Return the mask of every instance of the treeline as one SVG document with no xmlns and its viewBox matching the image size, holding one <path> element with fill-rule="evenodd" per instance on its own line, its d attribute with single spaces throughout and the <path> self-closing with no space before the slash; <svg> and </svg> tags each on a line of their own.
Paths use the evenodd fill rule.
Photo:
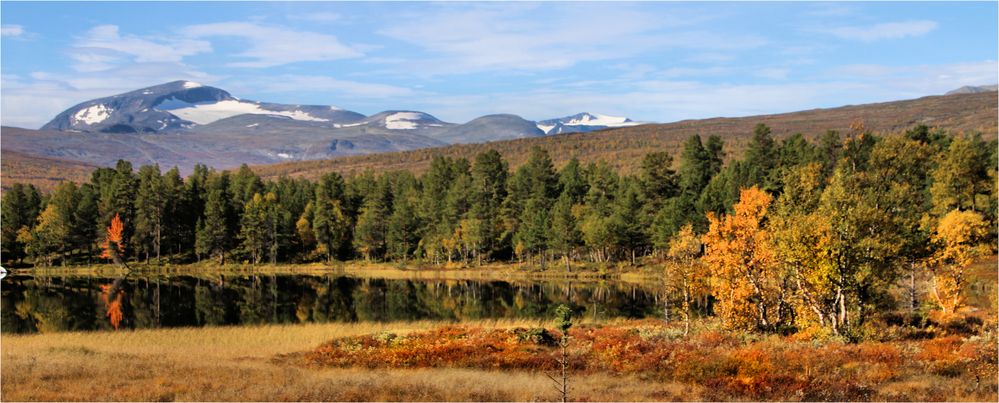
<svg viewBox="0 0 999 403">
<path fill-rule="evenodd" d="M 690 136 L 677 159 L 664 151 L 646 154 L 636 175 L 620 175 L 604 163 L 581 164 L 574 159 L 557 171 L 545 150 L 533 148 L 526 164 L 511 172 L 501 154 L 490 149 L 471 160 L 438 157 L 421 178 L 407 172 L 364 173 L 347 179 L 329 172 L 316 181 L 285 178 L 265 182 L 245 165 L 235 172 L 211 170 L 199 164 L 186 179 L 174 168 L 164 173 L 155 165 L 134 169 L 127 161 L 95 170 L 88 184 L 63 183 L 45 196 L 29 185 L 14 184 L 2 197 L 3 261 L 28 259 L 39 265 L 96 261 L 108 225 L 116 214 L 124 224 L 125 255 L 128 259 L 160 262 L 165 256 L 174 261 L 306 262 L 355 259 L 475 264 L 504 261 L 565 265 L 655 259 L 710 263 L 712 285 L 727 284 L 727 292 L 744 292 L 754 303 L 752 325 L 772 328 L 810 311 L 836 327 L 847 319 L 846 311 L 871 308 L 905 268 L 928 267 L 949 240 L 940 226 L 952 211 L 966 214 L 959 224 L 978 218 L 985 232 L 966 242 L 996 239 L 996 144 L 974 136 L 957 136 L 920 126 L 901 134 L 878 137 L 858 127 L 845 135 L 830 131 L 813 144 L 799 134 L 777 142 L 766 125 L 758 125 L 742 159 L 723 164 L 724 144 L 720 137 Z M 795 310 L 788 289 L 808 294 L 809 306 Z M 682 287 L 692 293 L 697 282 L 692 276 Z M 720 303 L 721 312 L 743 309 Z M 813 265 L 818 272 L 802 272 Z"/>
</svg>

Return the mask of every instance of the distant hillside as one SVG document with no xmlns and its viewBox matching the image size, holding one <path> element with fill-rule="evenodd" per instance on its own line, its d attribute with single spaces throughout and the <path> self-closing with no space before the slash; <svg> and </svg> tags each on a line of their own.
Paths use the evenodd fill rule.
<svg viewBox="0 0 999 403">
<path fill-rule="evenodd" d="M 519 139 L 481 144 L 468 144 L 418 150 L 256 166 L 254 170 L 266 177 L 284 175 L 314 178 L 329 170 L 349 174 L 367 170 L 407 170 L 419 173 L 425 171 L 435 155 L 473 159 L 476 154 L 495 148 L 515 167 L 524 162 L 532 146 L 541 146 L 549 151 L 557 165 L 562 165 L 574 156 L 583 161 L 603 160 L 627 173 L 634 171 L 644 155 L 653 150 L 665 150 L 676 156 L 680 145 L 691 134 L 718 135 L 725 139 L 728 157 L 740 155 L 756 124 L 763 123 L 771 127 L 775 136 L 781 138 L 800 132 L 813 139 L 827 130 L 847 132 L 852 121 L 860 119 L 874 133 L 886 133 L 903 131 L 919 124 L 942 128 L 955 132 L 980 132 L 988 139 L 997 138 L 997 94 L 993 92 L 932 96 L 917 99 L 779 114 L 732 118 L 716 118 L 610 129 L 594 132 Z"/>
<path fill-rule="evenodd" d="M 32 184 L 44 191 L 53 190 L 62 180 L 69 180 L 79 183 L 89 181 L 93 170 L 98 167 L 92 165 L 59 159 L 34 156 L 12 151 L 3 151 L 2 156 L 0 187 L 5 191 L 13 183 L 27 183 Z"/>
<path fill-rule="evenodd" d="M 948 92 L 944 95 L 967 94 L 975 93 L 994 92 L 999 89 L 999 85 L 995 85 L 973 86 L 965 86 Z"/>
</svg>

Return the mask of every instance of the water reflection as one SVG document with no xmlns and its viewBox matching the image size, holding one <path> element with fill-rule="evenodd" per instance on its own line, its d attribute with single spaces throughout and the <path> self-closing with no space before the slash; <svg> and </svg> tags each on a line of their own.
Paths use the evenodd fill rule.
<svg viewBox="0 0 999 403">
<path fill-rule="evenodd" d="M 660 315 L 657 290 L 629 284 L 548 282 L 543 283 L 491 281 L 362 279 L 333 275 L 222 275 L 211 277 L 176 276 L 113 278 L 78 277 L 38 277 L 15 275 L 3 280 L 0 307 L 0 329 L 6 333 L 21 333 L 193 326 L 317 322 L 391 321 L 426 319 L 458 321 L 491 318 L 548 318 L 559 303 L 570 305 L 577 314 L 602 318 L 617 317 L 639 318 Z"/>
</svg>

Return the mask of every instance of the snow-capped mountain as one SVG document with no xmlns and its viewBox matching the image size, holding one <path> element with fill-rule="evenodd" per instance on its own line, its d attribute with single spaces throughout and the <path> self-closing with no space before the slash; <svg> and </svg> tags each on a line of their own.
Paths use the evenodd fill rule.
<svg viewBox="0 0 999 403">
<path fill-rule="evenodd" d="M 120 158 L 130 159 L 137 164 L 158 163 L 164 166 L 177 165 L 186 172 L 196 163 L 207 163 L 217 168 L 230 168 L 243 163 L 260 164 L 276 162 L 319 159 L 337 156 L 400 151 L 462 143 L 479 143 L 564 133 L 581 132 L 640 124 L 625 118 L 586 113 L 535 122 L 510 114 L 493 114 L 480 117 L 463 124 L 448 123 L 424 112 L 404 110 L 390 110 L 367 116 L 334 106 L 278 104 L 240 99 L 221 89 L 188 81 L 176 81 L 81 103 L 61 113 L 39 130 L 4 128 L 4 149 L 49 157 L 58 157 L 99 165 L 106 165 Z"/>
<path fill-rule="evenodd" d="M 544 120 L 537 122 L 537 127 L 547 135 L 568 133 L 587 132 L 609 128 L 631 126 L 642 124 L 625 117 L 617 117 L 583 112 L 573 115 L 559 118 Z"/>
<path fill-rule="evenodd" d="M 444 122 L 429 114 L 423 112 L 411 111 L 385 111 L 370 116 L 362 120 L 355 123 L 343 125 L 339 127 L 350 127 L 361 126 L 382 128 L 389 130 L 438 131 L 443 128 L 454 126 L 453 123 Z"/>
<path fill-rule="evenodd" d="M 65 111 L 43 126 L 41 130 L 53 130 L 116 133 L 157 133 L 188 129 L 238 115 L 247 114 L 284 116 L 295 120 L 346 124 L 363 119 L 364 115 L 331 106 L 301 105 L 286 105 L 242 100 L 221 89 L 187 81 L 175 81 L 126 93 L 84 102 Z"/>
</svg>

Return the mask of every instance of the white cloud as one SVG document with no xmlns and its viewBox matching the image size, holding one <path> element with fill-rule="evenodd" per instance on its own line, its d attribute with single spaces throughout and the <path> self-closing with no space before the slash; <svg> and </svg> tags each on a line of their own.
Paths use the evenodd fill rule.
<svg viewBox="0 0 999 403">
<path fill-rule="evenodd" d="M 17 37 L 22 36 L 25 32 L 23 26 L 14 24 L 3 24 L 0 28 L 0 36 L 5 37 Z"/>
<path fill-rule="evenodd" d="M 881 23 L 871 26 L 844 26 L 825 29 L 819 31 L 826 33 L 845 39 L 864 41 L 868 42 L 873 41 L 887 39 L 897 39 L 909 37 L 916 37 L 924 35 L 936 29 L 938 25 L 936 22 L 927 20 L 913 20 L 909 21 Z"/>
<path fill-rule="evenodd" d="M 606 5 L 591 3 L 582 8 L 560 4 L 552 5 L 554 9 L 545 11 L 545 18 L 536 18 L 537 9 L 519 3 L 470 7 L 466 6 L 441 6 L 426 12 L 400 15 L 392 19 L 391 24 L 378 32 L 397 40 L 414 44 L 428 53 L 427 58 L 404 62 L 399 68 L 410 74 L 463 74 L 484 71 L 537 71 L 567 68 L 583 62 L 615 60 L 653 52 L 679 48 L 706 51 L 726 50 L 739 51 L 759 47 L 767 42 L 764 38 L 750 34 L 733 36 L 711 31 L 686 30 L 690 19 L 697 17 L 672 13 L 654 14 L 631 9 L 620 4 Z"/>
<path fill-rule="evenodd" d="M 167 40 L 146 38 L 135 35 L 120 35 L 118 25 L 100 25 L 91 29 L 84 35 L 76 40 L 68 51 L 69 56 L 76 61 L 74 68 L 79 71 L 88 72 L 104 70 L 112 67 L 116 64 L 132 62 L 143 63 L 172 62 L 180 62 L 184 57 L 202 53 L 212 52 L 211 44 L 207 41 L 184 38 L 171 38 Z"/>
<path fill-rule="evenodd" d="M 245 40 L 249 46 L 246 50 L 234 56 L 250 60 L 229 63 L 229 66 L 259 68 L 270 67 L 305 61 L 322 61 L 355 58 L 363 56 L 362 52 L 341 43 L 335 36 L 311 32 L 293 30 L 281 27 L 267 26 L 244 22 L 223 22 L 188 26 L 180 30 L 182 34 L 192 38 L 233 37 Z"/>
</svg>

